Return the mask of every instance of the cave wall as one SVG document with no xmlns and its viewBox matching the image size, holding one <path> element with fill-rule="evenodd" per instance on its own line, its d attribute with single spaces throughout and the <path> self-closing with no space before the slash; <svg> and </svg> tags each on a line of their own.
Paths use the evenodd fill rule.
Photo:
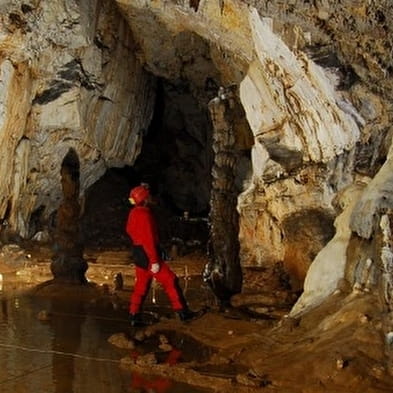
<svg viewBox="0 0 393 393">
<path fill-rule="evenodd" d="M 279 255 L 277 259 L 283 258 L 289 268 L 293 268 L 294 257 L 287 260 L 289 244 L 285 228 L 282 224 L 291 219 L 292 213 L 283 221 L 277 213 L 286 205 L 291 204 L 292 208 L 301 207 L 294 217 L 307 215 L 306 205 L 320 209 L 326 217 L 334 218 L 334 235 L 329 241 L 328 237 L 319 242 L 320 250 L 314 258 L 307 255 L 310 246 L 315 242 L 321 229 L 332 230 L 325 220 L 320 220 L 320 227 L 306 226 L 310 240 L 299 238 L 291 247 L 301 259 L 294 265 L 298 271 L 295 275 L 296 279 L 306 279 L 303 285 L 304 293 L 292 311 L 292 316 L 318 304 L 328 295 L 343 288 L 343 280 L 356 288 L 368 287 L 391 288 L 389 273 L 392 264 L 387 262 L 389 253 L 381 250 L 381 245 L 378 241 L 380 216 L 391 208 L 391 174 L 390 167 L 391 131 L 391 108 L 392 59 L 388 54 L 392 47 L 392 32 L 386 21 L 391 17 L 393 9 L 391 3 L 384 1 L 375 4 L 352 1 L 331 2 L 327 1 L 300 1 L 276 2 L 253 2 L 260 12 L 273 18 L 272 28 L 296 57 L 307 55 L 307 61 L 302 66 L 314 86 L 313 67 L 307 65 L 309 60 L 321 66 L 320 70 L 330 80 L 324 85 L 334 89 L 333 100 L 340 110 L 351 117 L 357 125 L 347 127 L 347 132 L 339 131 L 340 137 L 334 136 L 331 144 L 325 139 L 336 125 L 341 123 L 335 116 L 333 121 L 324 122 L 323 138 L 317 137 L 323 148 L 336 148 L 338 139 L 352 134 L 352 141 L 348 144 L 342 143 L 343 153 L 337 151 L 322 161 L 312 157 L 309 163 L 298 166 L 292 167 L 293 159 L 288 161 L 288 154 L 283 154 L 280 159 L 290 166 L 290 177 L 302 191 L 280 187 L 280 183 L 292 183 L 288 180 L 275 179 L 268 188 L 272 191 L 277 187 L 277 191 L 272 198 L 263 198 L 262 216 L 268 213 L 266 219 L 275 230 L 275 250 L 284 250 L 284 256 Z M 277 162 L 277 144 L 272 147 L 269 139 L 264 145 L 269 153 L 258 157 Z M 265 180 L 260 187 L 254 187 L 260 193 L 265 194 L 267 172 L 265 168 Z M 278 200 L 282 202 L 277 210 L 268 206 Z M 296 239 L 305 230 L 303 226 L 300 231 L 291 232 Z M 272 244 L 265 241 L 259 248 L 265 253 L 264 244 Z M 385 289 L 384 299 L 390 301 Z M 329 100 L 322 99 L 324 108 Z M 284 81 L 288 74 L 284 66 Z M 315 204 L 315 197 L 323 199 Z M 314 122 L 312 130 L 319 129 Z M 310 111 L 305 107 L 300 113 Z M 312 100 L 313 111 L 316 100 Z M 308 129 L 302 125 L 301 130 Z M 314 145 L 307 143 L 308 148 Z"/>
<path fill-rule="evenodd" d="M 116 0 L 130 24 L 139 47 L 141 61 L 154 73 L 168 79 L 176 79 L 186 74 L 192 80 L 193 57 L 184 62 L 176 56 L 176 39 L 181 32 L 190 30 L 207 41 L 209 58 L 219 72 L 218 84 L 237 86 L 239 102 L 243 105 L 254 140 L 251 154 L 252 174 L 244 183 L 244 190 L 239 197 L 241 258 L 242 264 L 270 267 L 281 260 L 292 276 L 292 283 L 297 288 L 301 288 L 313 262 L 325 259 L 318 255 L 326 245 L 338 243 L 343 247 L 340 252 L 333 253 L 329 265 L 330 280 L 321 281 L 319 265 L 316 275 L 310 274 L 306 290 L 314 294 L 305 301 L 308 305 L 334 291 L 341 278 L 348 277 L 345 271 L 347 247 L 351 241 L 345 235 L 341 240 L 340 233 L 349 233 L 336 227 L 346 226 L 351 235 L 355 230 L 361 236 L 369 236 L 369 231 L 361 230 L 364 226 L 374 229 L 377 221 L 375 213 L 382 207 L 382 200 L 390 206 L 390 200 L 381 189 L 378 198 L 370 192 L 372 186 L 386 183 L 388 169 L 380 171 L 389 150 L 391 137 L 391 59 L 392 35 L 387 22 L 393 8 L 387 0 L 377 4 L 349 1 L 245 1 L 235 0 L 199 1 L 197 6 L 187 0 L 146 2 L 135 0 Z M 361 193 L 351 193 L 351 214 L 341 218 L 340 195 L 360 183 L 365 184 L 374 179 Z M 201 77 L 193 82 L 200 97 Z M 159 35 L 159 46 L 153 40 L 164 27 L 165 33 Z"/>
<path fill-rule="evenodd" d="M 335 213 L 332 200 L 338 190 L 352 180 L 353 156 L 349 153 L 355 146 L 360 137 L 359 124 L 362 120 L 353 107 L 340 92 L 336 91 L 327 74 L 301 52 L 297 53 L 290 51 L 286 44 L 273 32 L 271 19 L 260 19 L 256 12 L 251 12 L 250 18 L 258 58 L 251 64 L 248 73 L 240 85 L 240 98 L 245 108 L 248 120 L 254 135 L 255 144 L 252 151 L 253 171 L 253 182 L 249 189 L 241 196 L 239 201 L 243 224 L 241 233 L 245 263 L 249 257 L 252 264 L 269 265 L 273 261 L 284 261 L 296 287 L 301 286 L 310 265 L 317 253 L 330 239 Z M 258 211 L 250 215 L 254 205 Z"/>
<path fill-rule="evenodd" d="M 82 2 L 56 0 L 51 2 L 37 1 L 5 1 L 0 6 L 0 135 L 1 140 L 0 195 L 0 214 L 5 230 L 26 237 L 31 235 L 29 225 L 30 218 L 38 208 L 44 221 L 58 207 L 62 196 L 60 181 L 61 163 L 70 148 L 74 148 L 80 159 L 81 171 L 81 194 L 102 175 L 108 167 L 128 165 L 132 164 L 140 150 L 142 137 L 149 124 L 153 112 L 155 79 L 142 69 L 134 54 L 134 43 L 129 29 L 112 2 L 91 0 Z"/>
</svg>

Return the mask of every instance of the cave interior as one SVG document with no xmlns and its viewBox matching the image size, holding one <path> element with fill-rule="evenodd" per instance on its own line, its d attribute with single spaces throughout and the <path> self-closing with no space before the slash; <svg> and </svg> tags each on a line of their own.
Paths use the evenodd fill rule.
<svg viewBox="0 0 393 393">
<path fill-rule="evenodd" d="M 128 197 L 131 188 L 143 182 L 149 184 L 153 198 L 153 207 L 159 224 L 160 240 L 169 251 L 172 245 L 178 245 L 185 253 L 196 249 L 205 253 L 209 234 L 208 223 L 213 152 L 211 148 L 212 126 L 206 107 L 201 107 L 190 91 L 189 84 L 185 81 L 173 83 L 158 77 L 154 115 L 149 128 L 143 138 L 143 143 L 141 152 L 133 165 L 119 168 L 108 168 L 105 174 L 87 190 L 81 220 L 81 234 L 86 247 L 110 250 L 129 248 L 129 240 L 124 230 L 127 215 L 130 208 Z"/>
</svg>

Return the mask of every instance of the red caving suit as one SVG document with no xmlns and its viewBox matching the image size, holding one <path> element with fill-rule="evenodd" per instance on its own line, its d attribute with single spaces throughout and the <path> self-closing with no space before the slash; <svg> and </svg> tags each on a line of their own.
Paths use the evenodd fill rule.
<svg viewBox="0 0 393 393">
<path fill-rule="evenodd" d="M 154 277 L 163 287 L 170 301 L 174 311 L 178 311 L 184 309 L 184 302 L 178 285 L 176 276 L 162 259 L 158 251 L 159 240 L 156 222 L 149 207 L 137 205 L 130 210 L 126 226 L 126 231 L 132 241 L 134 248 L 142 247 L 147 261 L 146 265 L 140 264 L 136 259 L 136 279 L 133 291 L 130 298 L 129 314 L 136 314 L 139 312 L 144 299 L 150 287 L 151 282 Z M 152 273 L 150 269 L 153 263 L 159 263 L 160 269 L 158 273 Z"/>
</svg>

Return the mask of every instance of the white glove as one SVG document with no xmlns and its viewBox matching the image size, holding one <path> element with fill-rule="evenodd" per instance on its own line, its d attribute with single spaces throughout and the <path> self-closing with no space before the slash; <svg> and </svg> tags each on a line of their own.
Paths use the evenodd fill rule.
<svg viewBox="0 0 393 393">
<path fill-rule="evenodd" d="M 150 271 L 154 274 L 158 273 L 160 269 L 160 267 L 159 263 L 153 263 L 151 266 Z"/>
</svg>

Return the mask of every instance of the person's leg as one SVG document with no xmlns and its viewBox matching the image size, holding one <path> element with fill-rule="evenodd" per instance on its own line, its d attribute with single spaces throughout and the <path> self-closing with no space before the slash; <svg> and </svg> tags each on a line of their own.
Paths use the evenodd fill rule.
<svg viewBox="0 0 393 393">
<path fill-rule="evenodd" d="M 184 297 L 183 293 L 178 283 L 178 278 L 167 265 L 163 263 L 158 273 L 154 275 L 155 279 L 162 285 L 171 303 L 173 309 L 176 313 L 181 321 L 186 322 L 201 316 L 205 312 L 194 312 L 189 309 Z"/>
<path fill-rule="evenodd" d="M 178 312 L 187 308 L 187 306 L 182 292 L 180 287 L 177 282 L 177 277 L 167 265 L 166 263 L 162 263 L 159 272 L 154 275 L 154 278 L 161 284 L 169 299 L 171 303 L 172 307 L 174 311 Z"/>
<path fill-rule="evenodd" d="M 129 312 L 132 316 L 138 314 L 149 289 L 151 282 L 152 278 L 152 274 L 147 270 L 137 267 L 135 267 L 136 271 L 134 289 L 130 297 Z"/>
</svg>

